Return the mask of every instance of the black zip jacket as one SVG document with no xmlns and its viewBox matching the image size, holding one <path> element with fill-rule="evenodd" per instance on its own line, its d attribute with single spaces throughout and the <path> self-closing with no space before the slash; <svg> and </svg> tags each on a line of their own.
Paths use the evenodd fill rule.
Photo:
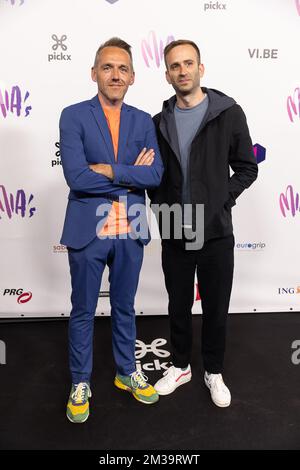
<svg viewBox="0 0 300 470">
<path fill-rule="evenodd" d="M 195 204 L 204 204 L 204 240 L 230 235 L 233 231 L 231 212 L 231 207 L 234 206 L 239 195 L 254 182 L 257 177 L 258 169 L 248 128 L 245 115 L 241 107 L 231 98 L 219 91 L 202 87 L 202 91 L 208 94 L 209 102 L 207 111 L 191 145 L 188 170 L 189 174 L 190 200 L 193 206 L 193 227 L 195 231 Z M 182 183 L 183 177 L 180 162 L 179 148 L 174 113 L 174 106 L 176 102 L 176 96 L 174 96 L 163 103 L 162 111 L 153 118 L 157 133 L 158 141 L 165 170 L 162 181 L 159 187 L 148 192 L 152 204 L 166 204 L 171 205 L 175 203 L 182 204 Z M 230 166 L 233 172 L 230 177 Z M 161 232 L 161 219 L 159 225 Z"/>
</svg>

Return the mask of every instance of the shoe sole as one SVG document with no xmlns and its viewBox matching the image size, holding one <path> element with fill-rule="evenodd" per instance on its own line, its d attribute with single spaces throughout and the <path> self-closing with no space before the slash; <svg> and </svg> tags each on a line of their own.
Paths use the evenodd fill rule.
<svg viewBox="0 0 300 470">
<path fill-rule="evenodd" d="M 164 396 L 168 395 L 172 393 L 180 386 L 191 381 L 192 375 L 191 373 L 189 376 L 181 380 L 180 383 L 176 384 L 172 389 L 166 392 L 163 392 L 159 391 L 154 387 L 159 396 Z"/>
<path fill-rule="evenodd" d="M 231 403 L 231 399 L 229 402 L 230 403 L 224 403 L 226 404 L 218 402 L 217 401 L 213 399 L 211 392 L 210 394 L 211 398 L 213 403 L 217 406 L 223 408 L 229 407 Z M 204 380 L 206 386 L 209 390 L 210 392 L 210 388 L 206 381 L 205 377 Z"/>
<path fill-rule="evenodd" d="M 157 403 L 158 400 L 154 401 L 156 402 L 151 402 L 145 401 L 141 399 L 135 395 L 131 388 L 118 381 L 115 378 L 114 383 L 114 385 L 119 389 L 126 391 L 132 394 L 135 399 L 139 402 L 143 403 L 144 404 L 151 405 Z"/>
<path fill-rule="evenodd" d="M 80 421 L 76 421 L 72 420 L 68 414 L 66 414 L 67 417 L 69 421 L 75 424 L 80 424 L 86 422 L 89 417 L 89 413 L 87 416 L 84 420 Z"/>
</svg>

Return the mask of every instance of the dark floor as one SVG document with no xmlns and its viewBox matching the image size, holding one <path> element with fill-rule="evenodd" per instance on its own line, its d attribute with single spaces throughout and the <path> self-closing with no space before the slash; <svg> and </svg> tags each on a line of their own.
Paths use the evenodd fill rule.
<svg viewBox="0 0 300 470">
<path fill-rule="evenodd" d="M 114 368 L 111 351 L 109 318 L 96 318 L 95 327 L 94 370 L 92 385 L 91 414 L 89 420 L 80 426 L 69 422 L 64 414 L 70 387 L 67 352 L 67 321 L 44 321 L 13 323 L 0 323 L 0 339 L 6 343 L 6 365 L 0 365 L 0 449 L 124 449 L 171 450 L 194 449 L 300 449 L 300 365 L 294 365 L 291 360 L 293 340 L 300 339 L 300 313 L 229 315 L 228 342 L 224 378 L 232 393 L 232 405 L 226 409 L 217 408 L 211 401 L 209 393 L 203 383 L 203 372 L 200 355 L 200 339 L 201 317 L 194 316 L 194 341 L 192 367 L 193 381 L 177 389 L 172 395 L 160 398 L 160 402 L 150 407 L 137 402 L 130 394 L 116 389 L 113 384 Z M 168 317 L 139 317 L 137 321 L 139 338 L 148 346 L 157 338 L 168 338 Z M 140 361 L 149 368 L 159 368 L 160 364 L 169 360 L 149 352 Z M 162 375 L 160 370 L 151 370 L 146 372 L 152 384 Z M 169 344 L 158 346 L 159 350 L 169 349 Z"/>
</svg>

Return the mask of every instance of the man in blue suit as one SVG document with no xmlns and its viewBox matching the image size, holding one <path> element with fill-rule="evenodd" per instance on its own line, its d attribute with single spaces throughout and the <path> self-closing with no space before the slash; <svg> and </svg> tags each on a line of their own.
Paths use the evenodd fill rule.
<svg viewBox="0 0 300 470">
<path fill-rule="evenodd" d="M 64 175 L 70 191 L 61 243 L 67 246 L 72 286 L 72 308 L 69 324 L 69 358 L 72 381 L 72 386 L 67 408 L 67 415 L 70 421 L 78 423 L 85 422 L 89 415 L 90 381 L 92 369 L 94 317 L 104 268 L 108 265 L 109 271 L 113 353 L 116 365 L 115 385 L 120 389 L 131 392 L 138 401 L 148 404 L 156 403 L 158 395 L 143 373 L 136 370 L 135 357 L 135 347 L 136 333 L 134 303 L 143 256 L 143 247 L 151 240 L 146 217 L 145 190 L 159 186 L 163 172 L 163 167 L 152 121 L 150 115 L 122 102 L 129 86 L 134 82 L 131 48 L 126 42 L 118 38 L 112 38 L 99 47 L 92 70 L 92 79 L 98 84 L 98 93 L 93 99 L 70 106 L 63 110 L 60 121 L 60 147 Z"/>
</svg>

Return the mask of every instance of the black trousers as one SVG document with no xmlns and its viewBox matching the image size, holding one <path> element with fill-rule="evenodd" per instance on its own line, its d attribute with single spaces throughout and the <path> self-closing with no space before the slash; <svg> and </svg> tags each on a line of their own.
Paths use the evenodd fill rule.
<svg viewBox="0 0 300 470">
<path fill-rule="evenodd" d="M 192 346 L 192 308 L 194 300 L 194 291 L 195 271 L 197 274 L 199 291 L 201 299 L 203 315 L 201 351 L 205 370 L 211 373 L 221 373 L 223 368 L 226 334 L 226 323 L 232 286 L 234 262 L 234 235 L 222 238 L 212 239 L 205 242 L 201 250 L 187 251 L 180 244 L 167 240 L 162 240 L 162 264 L 169 301 L 170 337 L 171 341 L 172 361 L 174 366 L 184 368 L 190 363 Z"/>
</svg>

